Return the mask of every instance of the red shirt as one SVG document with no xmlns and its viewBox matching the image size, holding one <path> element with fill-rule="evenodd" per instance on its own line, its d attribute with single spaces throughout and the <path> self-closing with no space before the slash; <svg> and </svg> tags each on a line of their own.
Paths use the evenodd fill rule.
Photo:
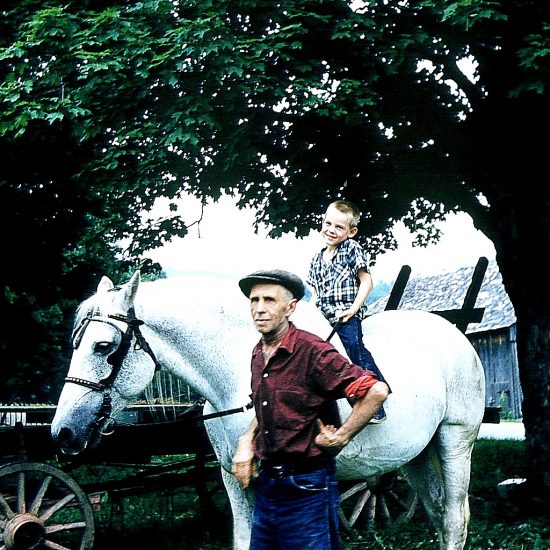
<svg viewBox="0 0 550 550">
<path fill-rule="evenodd" d="M 290 327 L 281 344 L 265 366 L 260 341 L 254 348 L 251 361 L 252 379 L 252 397 L 259 427 L 254 443 L 255 454 L 259 459 L 280 462 L 298 462 L 307 458 L 330 456 L 313 442 L 318 432 L 316 420 L 321 417 L 325 423 L 336 424 L 339 420 L 329 413 L 334 411 L 333 400 L 345 397 L 344 390 L 352 382 L 365 375 L 364 369 L 350 363 L 329 343 L 311 333 L 298 329 L 290 322 Z"/>
</svg>

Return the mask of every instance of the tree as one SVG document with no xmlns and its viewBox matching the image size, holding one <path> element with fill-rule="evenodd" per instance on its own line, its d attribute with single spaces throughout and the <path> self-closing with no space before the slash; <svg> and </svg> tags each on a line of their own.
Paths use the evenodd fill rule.
<svg viewBox="0 0 550 550">
<path fill-rule="evenodd" d="M 353 2 L 322 0 L 224 2 L 145 0 L 139 3 L 89 1 L 58 3 L 46 1 L 5 3 L 2 25 L 0 139 L 21 153 L 26 142 L 49 142 L 63 148 L 75 166 L 67 166 L 64 189 L 71 198 L 83 192 L 73 211 L 87 217 L 87 229 L 60 248 L 66 255 L 86 241 L 131 239 L 125 257 L 130 259 L 176 235 L 185 236 L 186 228 L 173 206 L 183 192 L 216 199 L 223 191 L 240 196 L 240 205 L 257 207 L 257 219 L 271 225 L 273 237 L 289 231 L 300 237 L 316 226 L 328 201 L 340 195 L 360 204 L 364 213 L 361 234 L 368 237 L 372 257 L 396 246 L 388 229 L 400 218 L 415 232 L 421 245 L 438 236 L 432 223 L 451 211 L 465 210 L 495 245 L 498 263 L 517 315 L 519 364 L 525 400 L 523 408 L 531 494 L 550 491 L 549 316 L 543 285 L 548 277 L 549 189 L 541 181 L 549 137 L 536 131 L 536 121 L 548 119 L 550 5 L 544 0 L 497 0 Z M 172 213 L 164 219 L 144 219 L 143 214 L 161 196 L 172 200 Z M 460 68 L 460 60 L 472 59 L 474 78 Z M 18 178 L 5 180 L 12 192 Z M 42 179 L 24 180 L 35 188 Z"/>
</svg>

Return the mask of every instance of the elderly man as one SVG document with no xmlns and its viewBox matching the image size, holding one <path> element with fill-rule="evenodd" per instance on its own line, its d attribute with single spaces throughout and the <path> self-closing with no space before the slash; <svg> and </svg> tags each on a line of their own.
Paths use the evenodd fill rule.
<svg viewBox="0 0 550 550">
<path fill-rule="evenodd" d="M 256 498 L 252 523 L 250 550 L 333 550 L 339 547 L 338 520 L 339 496 L 335 473 L 335 455 L 365 426 L 387 397 L 389 388 L 370 372 L 350 363 L 332 345 L 313 334 L 298 328 L 289 320 L 305 291 L 303 281 L 292 273 L 280 270 L 254 272 L 239 281 L 240 288 L 250 300 L 252 319 L 262 338 L 251 353 L 252 395 L 256 415 L 246 432 L 240 437 L 233 461 L 233 473 L 244 488 L 255 482 Z M 341 424 L 336 413 L 335 400 L 345 397 L 354 405 L 350 416 Z"/>
</svg>

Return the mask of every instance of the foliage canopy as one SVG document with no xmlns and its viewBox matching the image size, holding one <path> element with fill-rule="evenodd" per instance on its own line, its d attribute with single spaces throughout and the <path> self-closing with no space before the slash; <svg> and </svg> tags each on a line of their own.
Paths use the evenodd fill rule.
<svg viewBox="0 0 550 550">
<path fill-rule="evenodd" d="M 352 2 L 328 0 L 264 1 L 211 1 L 145 0 L 138 2 L 13 1 L 3 2 L 0 23 L 0 133 L 2 221 L 11 261 L 2 274 L 2 311 L 21 324 L 6 335 L 1 347 L 6 364 L 27 365 L 17 377 L 28 382 L 49 353 L 38 345 L 22 353 L 20 331 L 42 343 L 51 329 L 55 334 L 52 358 L 61 359 L 66 309 L 92 287 L 103 272 L 128 269 L 128 263 L 114 263 L 118 242 L 130 243 L 121 257 L 130 263 L 138 261 L 142 252 L 188 232 L 175 207 L 183 193 L 216 199 L 224 192 L 238 195 L 241 204 L 256 207 L 258 220 L 271 225 L 273 237 L 289 231 L 301 237 L 316 225 L 328 201 L 341 196 L 360 204 L 364 214 L 360 233 L 373 256 L 395 245 L 388 231 L 396 220 L 403 219 L 422 244 L 437 235 L 432 223 L 451 211 L 464 210 L 495 244 L 499 265 L 518 318 L 518 343 L 529 459 L 534 478 L 548 488 L 549 455 L 549 315 L 536 290 L 546 288 L 549 262 L 529 250 L 548 251 L 549 192 L 539 180 L 545 169 L 549 137 L 535 132 L 538 121 L 549 119 L 550 4 L 545 0 L 496 0 Z M 171 202 L 170 213 L 161 219 L 144 216 L 162 196 Z M 474 75 L 462 71 L 459 61 L 472 59 Z"/>
</svg>

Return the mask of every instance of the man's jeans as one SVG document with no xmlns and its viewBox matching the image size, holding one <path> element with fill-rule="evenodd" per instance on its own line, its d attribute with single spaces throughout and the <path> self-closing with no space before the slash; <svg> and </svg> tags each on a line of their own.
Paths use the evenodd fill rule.
<svg viewBox="0 0 550 550">
<path fill-rule="evenodd" d="M 386 382 L 382 374 L 378 368 L 371 354 L 363 343 L 363 336 L 361 322 L 358 317 L 354 316 L 346 322 L 339 324 L 336 330 L 352 363 L 360 366 L 375 373 L 380 381 Z"/>
<path fill-rule="evenodd" d="M 250 550 L 335 550 L 339 549 L 338 515 L 340 500 L 338 486 L 335 475 L 335 464 L 330 465 L 306 474 L 287 476 L 276 479 L 261 470 L 256 483 L 256 498 L 253 516 Z"/>
</svg>

